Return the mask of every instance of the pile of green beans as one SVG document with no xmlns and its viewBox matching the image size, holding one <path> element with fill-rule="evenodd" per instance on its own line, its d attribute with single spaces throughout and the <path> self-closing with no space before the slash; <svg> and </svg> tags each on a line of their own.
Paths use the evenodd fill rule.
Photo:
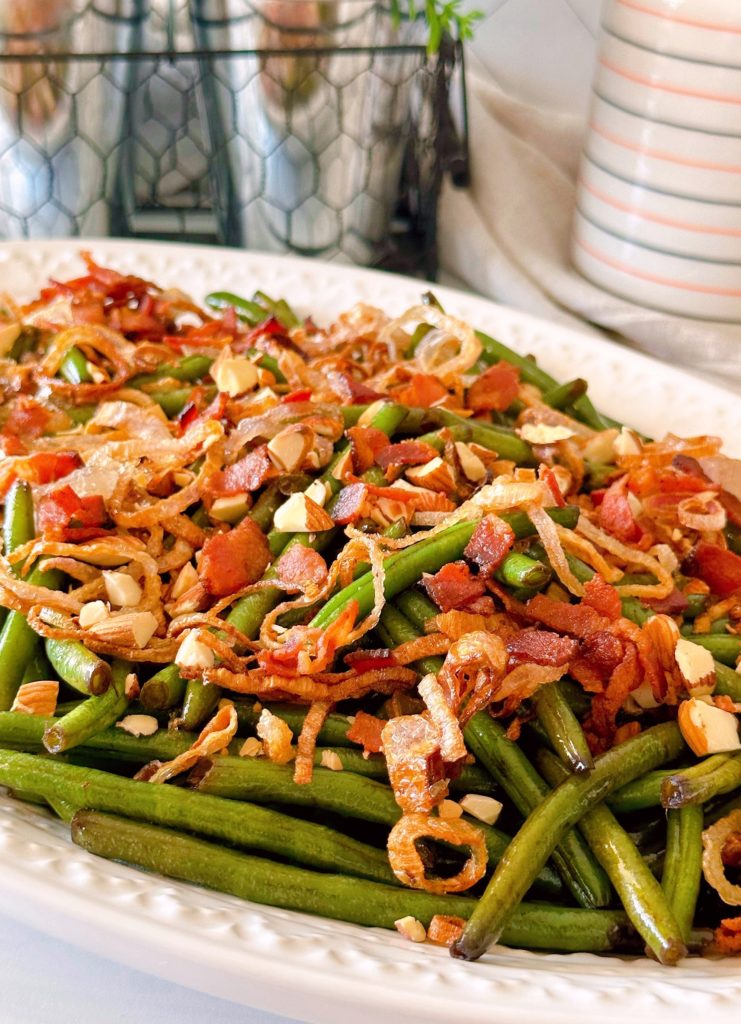
<svg viewBox="0 0 741 1024">
<path fill-rule="evenodd" d="M 296 785 L 293 766 L 241 754 L 246 737 L 254 737 L 265 708 L 300 736 L 308 711 L 306 705 L 234 697 L 238 732 L 224 750 L 191 764 L 176 785 L 150 785 L 146 767 L 184 755 L 224 695 L 218 687 L 183 675 L 175 664 L 142 666 L 97 655 L 78 641 L 38 636 L 17 609 L 0 609 L 0 782 L 15 796 L 49 808 L 70 824 L 73 841 L 92 853 L 261 903 L 388 929 L 408 915 L 427 925 L 437 913 L 464 919 L 451 951 L 457 958 L 476 959 L 494 942 L 550 951 L 634 952 L 642 948 L 663 964 L 676 964 L 697 942 L 698 905 L 702 907 L 702 835 L 704 827 L 741 805 L 741 754 L 729 751 L 697 760 L 687 748 L 676 723 L 645 716 L 638 734 L 596 757 L 588 743 L 590 696 L 568 676 L 540 687 L 520 708 L 523 730 L 516 742 L 490 708 L 473 714 L 462 729 L 470 758 L 448 782 L 450 800 L 482 795 L 502 802 L 501 818 L 492 826 L 454 807 L 465 823 L 479 829 L 489 858 L 484 879 L 466 895 L 439 895 L 403 887 L 389 864 L 385 841 L 402 816 L 384 755 L 363 753 L 349 737 L 357 703 L 332 708 L 318 732 L 312 781 Z M 482 516 L 472 505 L 452 524 L 388 554 L 383 563 L 385 607 L 362 644 L 391 650 L 420 637 L 439 610 L 419 585 L 425 577 L 462 558 Z M 343 436 L 320 474 L 297 474 L 266 484 L 233 519 L 245 514 L 263 533 L 273 561 L 257 587 L 225 608 L 223 621 L 242 634 L 249 652 L 266 616 L 285 598 L 275 563 L 283 553 L 302 546 L 333 557 L 344 539 L 341 526 L 318 533 L 281 533 L 274 518 L 291 488 L 306 490 L 314 477 L 325 485 L 331 515 L 345 485 L 333 473 L 352 447 Z M 452 441 L 473 443 L 521 467 L 537 467 L 541 457 L 516 428 L 523 401 L 485 418 L 441 407 L 415 408 L 389 399 L 371 406 L 351 403 L 340 408 L 346 430 L 362 420 L 391 440 L 414 439 L 445 455 Z M 560 384 L 528 357 L 521 356 L 485 333 L 476 332 L 482 348 L 477 371 L 504 360 L 518 368 L 521 380 L 540 389 L 542 402 L 597 431 L 621 425 L 596 410 L 581 377 Z M 174 420 L 197 393 L 209 402 L 215 395 L 212 350 L 174 358 L 127 381 Z M 493 584 L 522 602 L 554 582 L 554 571 L 526 510 L 501 512 L 516 541 L 493 573 Z M 37 536 L 32 486 L 18 479 L 4 498 L 3 551 L 11 572 L 50 589 L 66 589 L 70 581 L 58 568 L 22 564 L 15 552 Z M 718 693 L 741 703 L 741 677 L 733 670 L 741 655 L 741 639 L 722 618 L 705 633 L 695 632 L 708 595 L 690 595 L 681 633 L 714 655 Z M 282 616 L 278 624 L 326 631 L 354 600 L 360 622 L 375 610 L 374 578 L 369 565 L 359 564 L 325 600 Z M 255 328 L 269 320 L 276 332 L 289 332 L 302 322 L 287 302 L 259 291 L 249 298 L 213 291 L 206 304 Z M 57 714 L 48 718 L 9 711 L 22 684 L 43 679 L 59 680 Z M 71 385 L 93 383 L 92 354 L 82 342 L 65 353 L 57 375 Z M 246 351 L 280 393 L 292 390 L 276 357 L 261 350 Z M 427 843 L 428 874 L 457 864 L 456 855 L 443 844 Z M 624 597 L 622 615 L 642 627 L 655 611 L 635 597 Z M 553 522 L 570 530 L 578 524 L 580 506 L 547 508 Z M 586 466 L 588 489 L 608 483 L 616 467 L 599 462 Z M 122 718 L 142 714 L 156 716 L 151 735 L 133 735 Z M 362 706 L 382 718 L 401 712 L 377 695 Z M 421 674 L 439 674 L 444 658 L 432 654 L 412 665 Z M 373 465 L 358 479 L 382 487 L 396 478 Z M 73 403 L 68 416 L 77 427 L 94 415 L 96 406 Z M 595 575 L 590 565 L 568 553 L 572 573 L 583 583 Z M 212 525 L 204 502 L 185 511 L 199 528 Z M 431 325 L 418 325 L 405 356 L 411 360 Z M 46 606 L 40 618 L 53 631 L 66 617 Z M 411 527 L 404 518 L 387 526 L 386 537 L 403 537 Z M 741 530 L 727 528 L 728 547 L 741 553 Z M 9 355 L 19 360 L 39 338 L 34 334 Z M 423 706 L 413 692 L 402 697 L 412 714 Z M 617 581 L 652 583 L 646 574 Z"/>
</svg>

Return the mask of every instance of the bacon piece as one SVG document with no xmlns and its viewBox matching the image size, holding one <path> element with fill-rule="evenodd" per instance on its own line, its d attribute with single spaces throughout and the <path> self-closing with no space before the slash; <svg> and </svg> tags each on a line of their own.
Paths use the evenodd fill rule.
<svg viewBox="0 0 741 1024">
<path fill-rule="evenodd" d="M 235 463 L 210 477 L 207 485 L 209 495 L 216 497 L 222 497 L 234 495 L 245 492 L 249 493 L 257 490 L 261 487 L 270 479 L 276 478 L 279 474 L 269 456 L 267 445 L 261 445 Z"/>
<path fill-rule="evenodd" d="M 362 746 L 364 754 L 375 754 L 384 752 L 381 734 L 387 722 L 363 711 L 359 711 L 355 714 L 353 722 L 346 734 L 347 739 Z"/>
<path fill-rule="evenodd" d="M 362 483 L 355 483 L 347 486 L 342 489 L 332 511 L 332 517 L 335 523 L 343 525 L 354 522 L 364 517 L 367 511 L 368 487 Z"/>
<path fill-rule="evenodd" d="M 386 723 L 382 731 L 382 741 L 390 781 L 396 801 L 405 813 L 423 812 L 428 814 L 447 794 L 448 786 L 438 733 L 434 725 L 420 715 L 409 715 L 395 718 Z"/>
<path fill-rule="evenodd" d="M 464 556 L 479 565 L 480 574 L 486 577 L 491 577 L 502 562 L 514 543 L 515 535 L 509 524 L 495 515 L 489 513 L 479 523 L 464 551 Z"/>
<path fill-rule="evenodd" d="M 427 933 L 427 937 L 430 942 L 448 947 L 452 946 L 453 944 L 461 935 L 466 923 L 464 919 L 454 916 L 437 914 L 432 917 Z"/>
<path fill-rule="evenodd" d="M 342 397 L 349 404 L 362 404 L 371 403 L 384 397 L 383 395 L 362 382 L 356 380 L 348 374 L 337 371 L 330 371 L 327 375 L 332 390 Z"/>
<path fill-rule="evenodd" d="M 465 562 L 460 561 L 446 564 L 435 574 L 422 574 L 422 584 L 430 597 L 444 613 L 454 609 L 477 610 L 471 607 L 474 602 L 485 595 L 486 587 L 483 580 L 473 575 Z"/>
<path fill-rule="evenodd" d="M 421 442 L 408 440 L 392 444 L 387 444 L 376 453 L 375 463 L 385 471 L 392 466 L 408 466 L 423 465 L 436 457 L 438 453 L 431 445 Z"/>
<path fill-rule="evenodd" d="M 215 597 L 222 597 L 235 592 L 260 579 L 271 560 L 270 548 L 263 533 L 251 519 L 245 518 L 237 527 L 225 533 L 217 534 L 207 539 L 203 546 L 201 559 L 198 569 L 199 577 L 209 594 Z"/>
<path fill-rule="evenodd" d="M 353 466 L 356 474 L 362 474 L 375 464 L 377 453 L 388 445 L 388 436 L 381 430 L 371 426 L 366 427 L 356 426 L 348 429 L 347 434 L 350 440 Z"/>
<path fill-rule="evenodd" d="M 723 919 L 719 927 L 714 930 L 712 944 L 708 950 L 709 953 L 719 954 L 723 956 L 741 955 L 741 916 L 735 918 Z"/>
<path fill-rule="evenodd" d="M 728 597 L 741 591 L 741 557 L 733 552 L 716 545 L 701 541 L 695 548 L 683 566 L 683 570 L 690 575 L 698 577 L 708 584 L 712 592 L 721 597 Z"/>
<path fill-rule="evenodd" d="M 82 460 L 78 453 L 73 451 L 55 453 L 49 452 L 38 452 L 16 461 L 6 467 L 0 476 L 0 498 L 4 497 L 12 484 L 17 479 L 22 479 L 34 484 L 45 484 L 54 482 L 68 475 L 76 469 L 82 466 Z"/>
<path fill-rule="evenodd" d="M 643 531 L 635 519 L 627 497 L 627 479 L 623 477 L 610 485 L 605 492 L 603 499 L 599 507 L 599 523 L 600 527 L 624 543 L 633 543 L 641 539 Z"/>
<path fill-rule="evenodd" d="M 614 621 L 621 617 L 622 609 L 620 595 L 615 587 L 607 583 L 600 574 L 596 573 L 584 586 L 584 595 L 581 603 L 590 607 L 606 618 Z"/>
<path fill-rule="evenodd" d="M 632 643 L 626 643 L 624 656 L 611 675 L 605 691 L 593 698 L 591 711 L 586 726 L 588 733 L 596 736 L 598 749 L 605 749 L 613 739 L 616 727 L 615 719 L 629 694 L 640 685 L 642 678 L 641 667 L 636 646 Z"/>
<path fill-rule="evenodd" d="M 46 539 L 75 543 L 94 539 L 106 535 L 108 531 L 101 528 L 108 518 L 103 498 L 98 495 L 81 497 L 67 484 L 40 498 L 37 509 L 37 521 L 39 529 Z"/>
<path fill-rule="evenodd" d="M 672 616 L 678 615 L 684 612 L 689 603 L 685 594 L 680 591 L 675 587 L 671 593 L 666 597 L 662 599 L 648 599 L 644 602 L 658 614 L 666 614 Z"/>
<path fill-rule="evenodd" d="M 280 400 L 280 404 L 287 404 L 305 402 L 310 400 L 312 396 L 312 390 L 308 388 L 299 389 L 283 396 Z"/>
<path fill-rule="evenodd" d="M 414 374 L 406 385 L 395 391 L 393 396 L 396 401 L 404 405 L 426 409 L 449 397 L 449 393 L 447 389 L 438 378 L 430 374 Z"/>
<path fill-rule="evenodd" d="M 12 435 L 28 441 L 39 437 L 46 432 L 48 426 L 53 417 L 51 412 L 33 398 L 22 394 L 13 406 L 3 428 L 3 434 Z"/>
<path fill-rule="evenodd" d="M 365 650 L 361 649 L 348 652 L 344 657 L 345 663 L 357 673 L 361 673 L 378 669 L 397 666 L 399 662 L 394 652 L 383 648 L 374 650 Z"/>
<path fill-rule="evenodd" d="M 544 464 L 541 464 L 538 471 L 538 478 L 547 484 L 555 502 L 558 507 L 566 507 L 566 502 L 553 469 Z"/>
<path fill-rule="evenodd" d="M 532 621 L 539 622 L 560 633 L 568 633 L 579 638 L 584 638 L 601 629 L 606 629 L 610 622 L 587 604 L 569 604 L 565 602 L 555 601 L 541 594 L 537 594 L 526 603 L 523 610 L 526 617 Z"/>
<path fill-rule="evenodd" d="M 325 629 L 301 626 L 295 626 L 286 634 L 284 644 L 276 649 L 260 651 L 257 657 L 261 669 L 268 673 L 294 678 L 303 675 L 311 675 L 324 672 L 334 659 L 337 650 L 345 645 L 354 627 L 357 617 L 359 608 L 357 600 L 351 600 L 333 622 Z"/>
<path fill-rule="evenodd" d="M 468 391 L 467 398 L 467 406 L 475 412 L 494 411 L 505 411 L 517 397 L 519 392 L 519 369 L 504 361 L 500 361 L 481 374 Z"/>
<path fill-rule="evenodd" d="M 325 560 L 319 552 L 302 545 L 297 545 L 284 552 L 277 564 L 278 579 L 290 589 L 305 591 L 310 588 L 318 588 L 327 580 L 328 570 Z"/>
<path fill-rule="evenodd" d="M 534 629 L 519 630 L 506 641 L 510 667 L 523 663 L 533 663 L 546 666 L 564 666 L 579 653 L 579 645 L 573 638 L 563 637 L 554 632 Z"/>
<path fill-rule="evenodd" d="M 598 630 L 583 640 L 581 647 L 581 657 L 586 660 L 592 669 L 604 680 L 608 679 L 611 674 L 623 658 L 624 654 L 624 646 L 621 638 L 606 630 Z"/>
</svg>

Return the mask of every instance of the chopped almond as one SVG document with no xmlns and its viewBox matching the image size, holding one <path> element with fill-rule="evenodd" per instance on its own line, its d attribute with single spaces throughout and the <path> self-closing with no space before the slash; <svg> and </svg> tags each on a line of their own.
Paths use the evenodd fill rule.
<svg viewBox="0 0 741 1024">
<path fill-rule="evenodd" d="M 459 460 L 462 471 L 466 478 L 473 483 L 479 483 L 485 479 L 487 472 L 484 462 L 471 449 L 468 445 L 462 442 L 455 442 L 455 450 Z"/>
<path fill-rule="evenodd" d="M 397 920 L 394 923 L 397 930 L 403 937 L 413 942 L 420 943 L 425 942 L 427 936 L 426 931 L 422 923 L 412 916 L 407 916 Z"/>
<path fill-rule="evenodd" d="M 432 490 L 447 493 L 455 490 L 455 481 L 450 466 L 438 456 L 421 466 L 414 466 L 407 469 L 405 474 L 408 480 L 414 484 Z"/>
<path fill-rule="evenodd" d="M 16 695 L 10 710 L 13 712 L 36 716 L 48 717 L 53 715 L 56 709 L 59 689 L 59 683 L 55 680 L 40 680 L 27 683 L 21 685 Z"/>
<path fill-rule="evenodd" d="M 102 575 L 108 599 L 112 605 L 119 607 L 135 607 L 140 603 L 142 596 L 142 588 L 131 576 L 124 572 L 112 571 L 103 571 Z"/>
<path fill-rule="evenodd" d="M 716 676 L 714 660 L 711 652 L 688 639 L 681 637 L 676 641 L 675 652 L 675 659 L 686 684 L 687 691 L 694 697 L 711 694 L 715 690 Z"/>
<path fill-rule="evenodd" d="M 262 742 L 256 737 L 250 737 L 246 739 L 239 752 L 239 756 L 244 757 L 260 757 L 264 752 Z"/>
<path fill-rule="evenodd" d="M 319 506 L 323 507 L 326 503 L 328 496 L 327 486 L 320 480 L 316 480 L 305 490 L 305 495 Z"/>
<path fill-rule="evenodd" d="M 620 434 L 614 439 L 613 446 L 614 454 L 619 457 L 623 456 L 638 455 L 641 453 L 643 446 L 639 437 L 634 431 L 627 427 L 622 427 Z"/>
<path fill-rule="evenodd" d="M 321 766 L 334 771 L 342 771 L 344 767 L 340 758 L 336 752 L 331 750 L 323 750 L 321 757 Z"/>
<path fill-rule="evenodd" d="M 78 618 L 80 628 L 87 629 L 95 624 L 108 618 L 110 614 L 109 607 L 101 600 L 86 603 L 81 607 Z"/>
<path fill-rule="evenodd" d="M 231 355 L 231 351 L 227 346 L 221 353 L 212 366 L 210 372 L 219 391 L 233 397 L 237 396 L 253 389 L 258 383 L 257 371 L 253 363 L 245 357 Z"/>
<path fill-rule="evenodd" d="M 170 594 L 170 598 L 176 600 L 192 587 L 199 582 L 198 572 L 191 562 L 187 562 L 180 570 L 177 577 L 174 582 Z"/>
<path fill-rule="evenodd" d="M 741 749 L 738 731 L 738 720 L 735 715 L 706 703 L 700 699 L 691 698 L 680 703 L 678 710 L 678 723 L 683 737 L 694 753 L 699 756 Z"/>
<path fill-rule="evenodd" d="M 89 628 L 89 632 L 103 641 L 120 645 L 135 646 L 140 649 L 145 648 L 157 628 L 157 620 L 153 613 L 149 611 L 129 612 L 115 614 L 95 623 Z"/>
<path fill-rule="evenodd" d="M 570 427 L 558 424 L 554 425 L 543 423 L 525 423 L 519 428 L 518 432 L 521 438 L 531 444 L 538 445 L 549 445 L 574 437 L 574 432 Z"/>
<path fill-rule="evenodd" d="M 314 430 L 307 426 L 299 423 L 288 426 L 275 435 L 267 445 L 269 455 L 276 468 L 283 472 L 290 473 L 294 472 L 301 468 L 307 455 L 312 449 L 315 438 Z"/>
<path fill-rule="evenodd" d="M 186 632 L 180 644 L 175 660 L 176 665 L 182 669 L 192 669 L 201 671 L 212 668 L 215 662 L 215 658 L 213 650 L 201 641 L 199 630 L 191 630 Z"/>
<path fill-rule="evenodd" d="M 210 517 L 219 521 L 233 524 L 237 523 L 247 512 L 250 506 L 249 502 L 249 498 L 246 492 L 241 492 L 236 494 L 222 497 L 215 499 L 209 511 Z"/>
<path fill-rule="evenodd" d="M 123 719 L 116 723 L 116 727 L 121 729 L 136 737 L 150 736 L 157 732 L 159 728 L 159 724 L 155 716 L 135 714 L 126 716 Z"/>
<path fill-rule="evenodd" d="M 334 523 L 324 509 L 304 493 L 294 493 L 277 511 L 274 518 L 274 526 L 276 530 L 289 533 L 310 533 L 319 532 L 334 528 Z"/>
<path fill-rule="evenodd" d="M 438 807 L 438 813 L 440 818 L 447 819 L 455 819 L 461 817 L 463 810 L 461 804 L 449 799 L 444 799 Z"/>
<path fill-rule="evenodd" d="M 460 805 L 465 812 L 489 825 L 494 825 L 498 818 L 503 808 L 503 804 L 494 798 L 488 796 L 477 794 L 468 794 L 460 800 Z"/>
</svg>

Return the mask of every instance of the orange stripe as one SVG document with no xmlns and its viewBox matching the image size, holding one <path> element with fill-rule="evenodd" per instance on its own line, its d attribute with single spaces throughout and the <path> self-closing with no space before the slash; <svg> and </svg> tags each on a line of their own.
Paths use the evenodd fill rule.
<svg viewBox="0 0 741 1024">
<path fill-rule="evenodd" d="M 642 219 L 689 231 L 733 237 L 741 237 L 741 229 L 717 227 L 706 225 L 700 225 L 659 215 L 618 200 L 581 178 L 580 182 L 581 186 L 597 198 L 609 205 L 624 212 L 636 215 Z"/>
<path fill-rule="evenodd" d="M 603 66 L 617 74 L 635 83 L 666 92 L 706 100 L 734 105 L 741 105 L 741 96 L 731 96 L 724 94 L 709 92 L 699 92 L 679 86 L 657 81 L 649 77 L 642 76 L 627 70 L 609 61 L 603 55 L 599 60 Z"/>
<path fill-rule="evenodd" d="M 603 263 L 629 275 L 643 280 L 677 289 L 726 297 L 741 298 L 741 289 L 728 289 L 702 285 L 695 285 L 685 282 L 652 274 L 616 260 L 597 250 L 576 235 L 575 242 L 594 258 Z"/>
<path fill-rule="evenodd" d="M 616 0 L 620 5 L 658 18 L 698 28 L 710 30 L 741 34 L 741 26 L 732 25 L 725 23 L 718 23 L 684 17 L 672 12 L 658 11 L 650 7 L 632 0 Z"/>
<path fill-rule="evenodd" d="M 741 165 L 728 165 L 705 161 L 696 160 L 659 150 L 649 149 L 615 134 L 609 131 L 594 121 L 590 123 L 590 129 L 610 142 L 635 152 L 676 164 L 701 169 L 736 174 L 741 174 Z"/>
</svg>

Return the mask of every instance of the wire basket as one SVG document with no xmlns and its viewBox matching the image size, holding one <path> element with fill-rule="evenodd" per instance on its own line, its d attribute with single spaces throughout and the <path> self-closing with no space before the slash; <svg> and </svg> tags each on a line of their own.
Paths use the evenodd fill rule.
<svg viewBox="0 0 741 1024">
<path fill-rule="evenodd" d="M 378 33 L 379 12 L 389 26 L 388 12 L 374 0 L 172 0 L 148 5 L 136 0 L 18 0 L 24 16 L 0 18 L 0 237 L 36 237 L 108 234 L 223 242 L 368 264 L 435 276 L 437 203 L 444 173 L 450 171 L 459 185 L 467 176 L 465 103 L 456 123 L 451 113 L 451 83 L 459 101 L 465 99 L 461 46 L 447 38 L 436 56 L 427 55 L 417 24 L 402 25 L 402 34 Z M 359 4 L 373 21 L 373 45 L 364 45 L 357 29 Z M 287 24 L 303 4 L 318 24 Z"/>
</svg>

